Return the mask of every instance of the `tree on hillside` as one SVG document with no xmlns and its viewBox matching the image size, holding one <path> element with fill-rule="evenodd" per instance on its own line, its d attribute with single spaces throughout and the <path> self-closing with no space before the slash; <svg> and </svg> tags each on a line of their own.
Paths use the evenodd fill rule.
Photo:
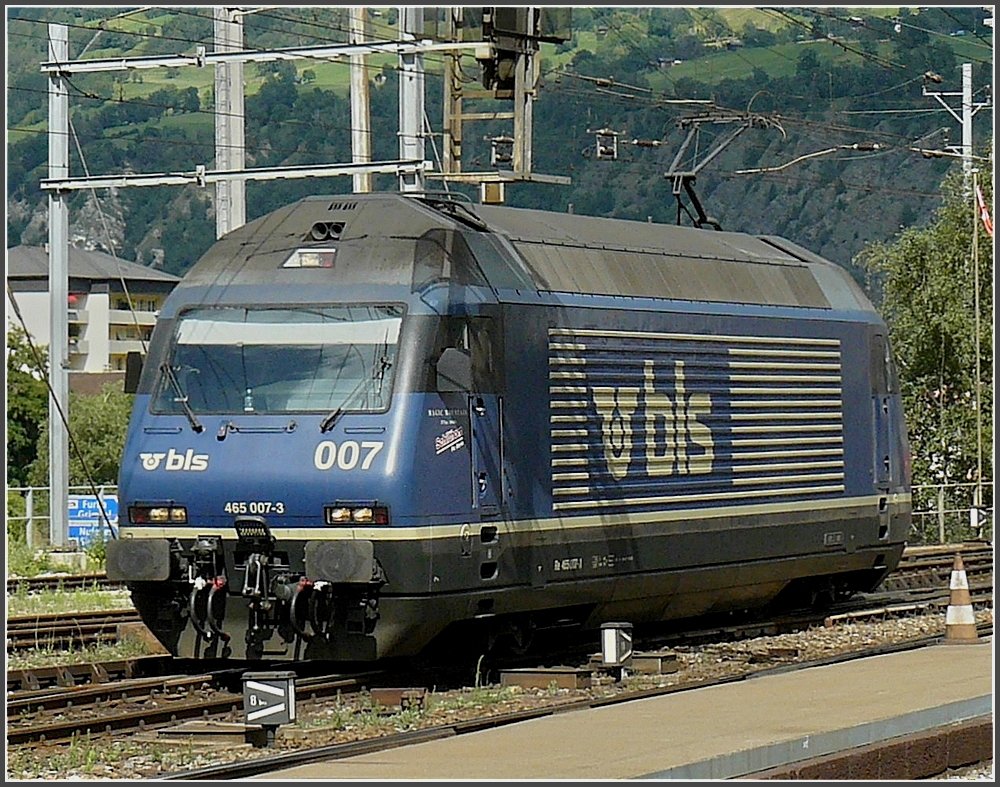
<svg viewBox="0 0 1000 787">
<path fill-rule="evenodd" d="M 35 459 L 37 442 L 48 413 L 48 391 L 45 379 L 47 375 L 47 354 L 45 348 L 38 348 L 39 359 L 32 353 L 25 333 L 20 327 L 12 327 L 7 334 L 6 362 L 7 380 L 7 486 L 24 486 L 27 481 L 27 466 Z"/>
<path fill-rule="evenodd" d="M 975 290 L 977 282 L 973 254 L 973 233 L 977 233 L 978 257 L 980 385 L 983 469 L 983 480 L 992 479 L 993 389 L 992 281 L 993 277 L 992 240 L 973 211 L 972 197 L 964 187 L 960 171 L 947 176 L 942 186 L 943 202 L 927 227 L 906 229 L 892 243 L 877 243 L 864 250 L 856 259 L 871 275 L 872 290 L 888 323 L 898 365 L 912 453 L 914 484 L 968 483 L 977 479 L 976 342 Z M 982 187 L 987 205 L 994 204 L 988 178 Z"/>
</svg>

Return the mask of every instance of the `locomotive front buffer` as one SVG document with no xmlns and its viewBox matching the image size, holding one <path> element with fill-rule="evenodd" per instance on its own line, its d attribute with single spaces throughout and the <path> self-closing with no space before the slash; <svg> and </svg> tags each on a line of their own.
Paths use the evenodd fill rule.
<svg viewBox="0 0 1000 787">
<path fill-rule="evenodd" d="M 379 592 L 387 580 L 370 541 L 305 541 L 287 550 L 272 532 L 263 516 L 243 516 L 235 519 L 236 542 L 234 550 L 225 548 L 221 535 L 199 535 L 187 549 L 176 539 L 162 540 L 162 549 L 150 550 L 151 541 L 124 540 L 109 542 L 109 578 L 132 583 L 173 577 L 174 598 L 159 610 L 164 626 L 178 633 L 190 622 L 196 639 L 195 654 L 208 658 L 233 657 L 234 643 L 227 629 L 245 632 L 245 659 L 258 660 L 273 652 L 266 649 L 276 632 L 285 643 L 294 643 L 294 659 L 299 660 L 304 645 L 306 658 L 375 659 L 376 646 L 373 634 L 379 615 Z"/>
</svg>

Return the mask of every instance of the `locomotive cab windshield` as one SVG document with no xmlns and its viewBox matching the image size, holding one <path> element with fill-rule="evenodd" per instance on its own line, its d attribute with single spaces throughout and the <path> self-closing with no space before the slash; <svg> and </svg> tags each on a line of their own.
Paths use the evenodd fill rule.
<svg viewBox="0 0 1000 787">
<path fill-rule="evenodd" d="M 280 308 L 228 307 L 196 308 L 182 313 L 177 321 L 172 348 L 152 401 L 153 413 L 232 414 L 280 414 L 309 412 L 336 413 L 340 411 L 377 412 L 386 410 L 392 388 L 394 363 L 404 308 L 394 305 L 307 306 Z"/>
</svg>

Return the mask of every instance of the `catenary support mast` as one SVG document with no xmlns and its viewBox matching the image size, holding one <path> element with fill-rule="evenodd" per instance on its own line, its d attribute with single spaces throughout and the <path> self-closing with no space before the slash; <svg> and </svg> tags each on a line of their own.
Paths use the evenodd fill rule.
<svg viewBox="0 0 1000 787">
<path fill-rule="evenodd" d="M 371 163 L 370 97 L 367 69 L 367 56 L 363 53 L 350 55 L 351 136 L 352 140 L 352 163 L 357 164 Z M 367 8 L 353 6 L 350 10 L 350 44 L 364 44 L 366 39 Z M 357 193 L 372 192 L 372 177 L 370 173 L 359 172 L 353 175 L 353 191 Z"/>
<path fill-rule="evenodd" d="M 424 161 L 423 115 L 424 111 L 424 58 L 420 51 L 412 51 L 400 54 L 399 136 L 399 159 Z M 423 30 L 423 9 L 419 7 L 400 7 L 399 12 L 399 39 L 403 41 L 414 41 L 419 39 Z M 400 174 L 399 191 L 404 192 L 424 191 L 424 176 L 422 171 Z"/>
<path fill-rule="evenodd" d="M 245 165 L 244 68 L 243 61 L 234 60 L 215 63 L 215 93 L 216 169 L 224 171 L 242 171 Z M 246 223 L 245 180 L 220 180 L 216 185 L 216 233 L 219 238 Z M 215 48 L 217 52 L 237 52 L 243 49 L 243 21 L 241 9 L 232 7 L 215 7 L 214 12 Z"/>
<path fill-rule="evenodd" d="M 49 269 L 50 325 L 49 364 L 50 397 L 49 404 L 49 488 L 50 541 L 53 546 L 64 546 L 68 538 L 68 433 L 62 414 L 68 415 L 68 267 L 69 249 L 68 190 L 49 191 Z M 61 72 L 54 71 L 49 74 L 49 178 L 64 179 L 69 176 L 69 114 L 67 81 Z M 65 63 L 69 58 L 68 27 L 51 23 L 48 27 L 49 43 L 49 60 Z"/>
</svg>

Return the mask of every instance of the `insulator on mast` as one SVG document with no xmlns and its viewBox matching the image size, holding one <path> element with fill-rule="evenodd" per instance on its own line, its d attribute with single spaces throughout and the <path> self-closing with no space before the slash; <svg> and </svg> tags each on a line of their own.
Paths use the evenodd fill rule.
<svg viewBox="0 0 1000 787">
<path fill-rule="evenodd" d="M 509 136 L 498 136 L 490 139 L 491 147 L 491 153 L 490 160 L 492 165 L 512 163 L 513 157 L 513 147 L 514 139 Z"/>
<path fill-rule="evenodd" d="M 618 156 L 618 132 L 608 128 L 603 128 L 595 131 L 596 139 L 596 159 L 604 159 L 617 160 Z"/>
</svg>

